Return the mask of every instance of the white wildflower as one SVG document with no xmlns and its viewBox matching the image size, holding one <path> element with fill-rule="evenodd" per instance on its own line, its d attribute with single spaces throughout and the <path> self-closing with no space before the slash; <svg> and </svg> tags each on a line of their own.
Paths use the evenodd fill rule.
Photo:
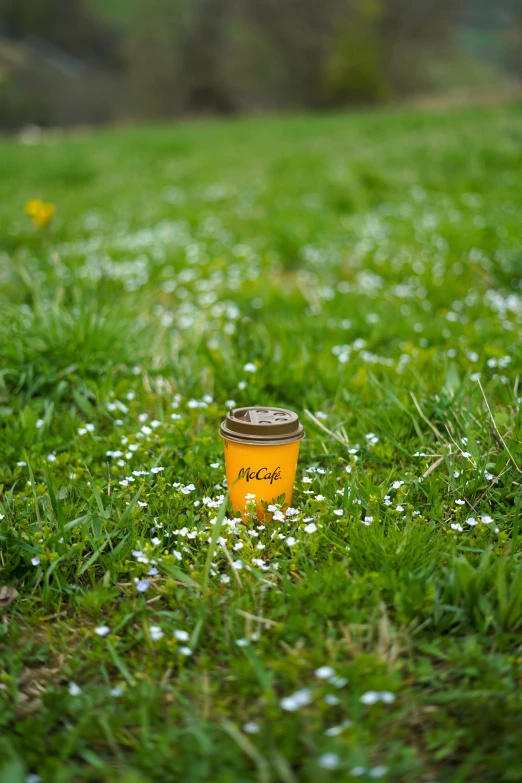
<svg viewBox="0 0 522 783">
<path fill-rule="evenodd" d="M 324 769 L 333 770 L 338 768 L 340 764 L 340 759 L 339 755 L 333 752 L 329 752 L 322 754 L 317 760 L 317 765 Z"/>
<path fill-rule="evenodd" d="M 326 666 L 322 666 L 315 670 L 315 676 L 319 679 L 329 679 L 335 675 L 335 670 L 329 666 L 324 665 Z"/>
</svg>

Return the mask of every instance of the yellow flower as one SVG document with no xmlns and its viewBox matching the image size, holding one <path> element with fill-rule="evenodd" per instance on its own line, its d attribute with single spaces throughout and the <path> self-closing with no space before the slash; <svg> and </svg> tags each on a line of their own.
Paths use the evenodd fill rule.
<svg viewBox="0 0 522 783">
<path fill-rule="evenodd" d="M 31 217 L 35 226 L 41 228 L 48 224 L 56 212 L 56 206 L 52 203 L 46 203 L 38 199 L 33 199 L 25 203 L 24 210 L 25 214 Z"/>
</svg>

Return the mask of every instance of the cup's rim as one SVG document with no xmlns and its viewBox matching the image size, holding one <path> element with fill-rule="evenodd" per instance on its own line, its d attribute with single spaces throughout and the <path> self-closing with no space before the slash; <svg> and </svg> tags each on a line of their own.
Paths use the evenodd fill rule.
<svg viewBox="0 0 522 783">
<path fill-rule="evenodd" d="M 264 439 L 259 438 L 254 439 L 250 439 L 246 437 L 241 438 L 232 436 L 221 424 L 219 435 L 225 440 L 243 445 L 264 446 L 274 446 L 290 444 L 301 440 L 305 438 L 305 433 L 302 427 L 299 434 L 287 439 L 279 439 L 277 440 L 268 438 Z"/>
</svg>

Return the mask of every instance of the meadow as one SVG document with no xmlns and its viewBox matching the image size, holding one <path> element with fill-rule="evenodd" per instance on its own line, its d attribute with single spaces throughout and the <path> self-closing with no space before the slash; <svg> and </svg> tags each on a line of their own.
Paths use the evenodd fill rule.
<svg viewBox="0 0 522 783">
<path fill-rule="evenodd" d="M 441 111 L 399 110 L 312 117 L 262 118 L 34 135 L 0 144 L 0 782 L 317 783 L 378 780 L 405 783 L 481 783 L 522 780 L 522 547 L 519 533 L 522 473 L 520 387 L 522 303 L 520 225 L 522 145 L 522 104 Z M 222 440 L 217 432 L 228 408 L 254 403 L 295 409 L 305 427 L 292 510 L 279 522 L 242 521 L 226 507 Z M 24 214 L 24 205 L 35 198 L 56 205 L 54 210 Z"/>
</svg>

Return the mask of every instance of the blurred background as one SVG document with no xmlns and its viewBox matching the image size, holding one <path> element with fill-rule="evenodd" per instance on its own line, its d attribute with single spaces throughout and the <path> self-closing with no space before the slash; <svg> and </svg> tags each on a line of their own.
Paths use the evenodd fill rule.
<svg viewBox="0 0 522 783">
<path fill-rule="evenodd" d="M 410 101 L 456 101 L 496 99 L 519 92 L 522 73 L 522 0 L 85 0 L 0 0 L 0 131 L 8 132 L 32 126 L 58 126 L 130 122 L 203 115 L 334 109 L 338 107 Z"/>
</svg>

